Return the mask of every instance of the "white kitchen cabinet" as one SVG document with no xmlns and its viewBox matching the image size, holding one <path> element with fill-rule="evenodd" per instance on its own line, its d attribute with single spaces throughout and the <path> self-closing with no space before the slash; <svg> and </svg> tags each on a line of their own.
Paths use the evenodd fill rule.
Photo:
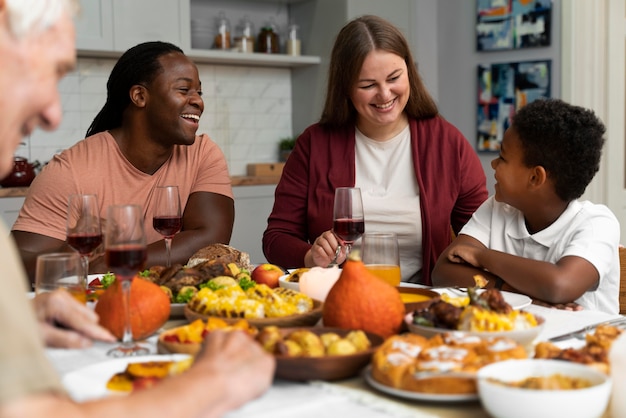
<svg viewBox="0 0 626 418">
<path fill-rule="evenodd" d="M 252 264 L 261 264 L 266 262 L 262 249 L 262 236 L 267 226 L 267 219 L 272 209 L 274 201 L 274 194 L 276 185 L 260 185 L 256 186 L 239 186 L 233 187 L 233 191 L 235 200 L 235 221 L 232 235 L 230 245 L 242 251 L 249 253 Z"/>
<path fill-rule="evenodd" d="M 189 0 L 113 0 L 113 31 L 114 49 L 118 51 L 124 51 L 137 44 L 148 41 L 167 41 L 179 46 L 182 44 L 181 23 L 182 19 L 188 20 L 188 8 Z"/>
<path fill-rule="evenodd" d="M 94 50 L 109 51 L 114 49 L 113 44 L 113 29 L 112 0 L 91 0 L 81 2 L 81 9 L 79 15 L 75 18 L 76 36 L 76 46 L 78 50 Z"/>
<path fill-rule="evenodd" d="M 12 226 L 17 218 L 20 210 L 22 206 L 25 199 L 24 197 L 5 197 L 0 199 L 0 215 L 8 230 L 10 230 Z"/>
<path fill-rule="evenodd" d="M 76 43 L 79 56 L 118 56 L 129 48 L 139 43 L 160 40 L 170 42 L 180 46 L 183 42 L 183 36 L 181 31 L 188 29 L 189 0 L 90 0 L 81 4 L 81 12 L 75 21 L 77 37 Z M 184 30 L 181 25 L 182 19 L 186 21 Z"/>
</svg>

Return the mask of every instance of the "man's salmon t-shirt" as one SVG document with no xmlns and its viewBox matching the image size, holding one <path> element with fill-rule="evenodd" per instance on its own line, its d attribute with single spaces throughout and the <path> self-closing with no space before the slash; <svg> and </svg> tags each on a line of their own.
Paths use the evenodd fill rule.
<svg viewBox="0 0 626 418">
<path fill-rule="evenodd" d="M 181 209 L 185 207 L 190 194 L 197 192 L 210 192 L 233 198 L 231 183 L 225 158 L 219 147 L 205 134 L 197 136 L 193 145 L 176 145 L 170 158 L 153 174 L 147 174 L 134 167 L 123 155 L 114 139 L 109 132 L 101 132 L 83 140 L 53 157 L 31 184 L 24 204 L 12 229 L 40 234 L 65 241 L 68 197 L 72 194 L 97 194 L 101 219 L 105 219 L 108 206 L 115 204 L 138 204 L 143 208 L 145 229 L 148 243 L 159 241 L 163 237 L 151 227 L 155 205 L 154 191 L 157 186 L 178 185 L 181 202 Z"/>
</svg>

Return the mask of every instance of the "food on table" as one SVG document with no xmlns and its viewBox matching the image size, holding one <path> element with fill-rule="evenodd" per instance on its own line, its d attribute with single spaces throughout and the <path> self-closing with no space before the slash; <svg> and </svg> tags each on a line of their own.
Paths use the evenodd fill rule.
<svg viewBox="0 0 626 418">
<path fill-rule="evenodd" d="M 267 352 L 277 355 L 291 357 L 316 357 L 349 355 L 364 351 L 370 348 L 371 344 L 370 340 L 364 332 L 360 330 L 350 331 L 343 337 L 334 332 L 325 332 L 318 335 L 310 330 L 306 329 L 298 329 L 283 333 L 277 326 L 267 326 L 260 331 L 256 338 Z"/>
<path fill-rule="evenodd" d="M 588 380 L 583 378 L 567 376 L 558 373 L 548 376 L 532 376 L 519 381 L 504 381 L 493 378 L 488 379 L 490 382 L 505 386 L 536 390 L 572 390 L 588 388 L 592 386 L 592 383 Z"/>
<path fill-rule="evenodd" d="M 135 340 L 143 339 L 151 335 L 159 329 L 169 319 L 171 307 L 169 299 L 160 287 L 140 277 L 136 277 L 131 283 L 131 294 L 129 302 L 132 333 Z M 106 328 L 118 339 L 122 338 L 125 312 L 122 302 L 122 291 L 121 282 L 117 280 L 100 295 L 98 302 L 95 306 L 95 311 L 99 316 L 100 325 Z"/>
<path fill-rule="evenodd" d="M 275 288 L 279 286 L 279 278 L 285 273 L 282 268 L 273 264 L 265 263 L 259 265 L 252 271 L 251 276 L 252 280 L 259 284 L 264 284 L 271 288 Z"/>
<path fill-rule="evenodd" d="M 87 301 L 97 301 L 99 297 L 104 291 L 107 288 L 115 281 L 115 274 L 108 272 L 94 279 L 89 283 L 86 291 L 87 297 Z"/>
<path fill-rule="evenodd" d="M 475 288 L 468 288 L 469 302 L 467 306 L 457 306 L 444 300 L 444 298 L 434 298 L 419 305 L 413 314 L 413 323 L 417 325 L 453 330 L 480 332 L 488 332 L 522 330 L 536 327 L 538 323 L 534 315 L 525 311 L 516 311 L 505 301 L 502 293 L 497 289 L 488 289 L 481 293 L 477 293 Z"/>
<path fill-rule="evenodd" d="M 216 317 L 210 317 L 205 321 L 198 319 L 186 325 L 170 329 L 161 333 L 156 346 L 170 353 L 184 353 L 194 355 L 200 350 L 201 344 L 205 337 L 214 330 L 227 331 L 243 331 L 253 336 L 257 335 L 258 329 L 250 325 L 244 318 L 234 323 L 228 323 L 221 319 Z"/>
<path fill-rule="evenodd" d="M 402 326 L 405 313 L 405 307 L 397 288 L 379 279 L 366 269 L 358 255 L 358 251 L 352 251 L 344 265 L 339 278 L 329 292 L 323 306 L 323 321 L 326 326 L 348 329 L 358 329 L 370 332 L 386 337 L 398 333 Z"/>
<path fill-rule="evenodd" d="M 458 332 L 449 332 L 436 335 L 428 339 L 420 335 L 408 333 L 389 337 L 375 352 L 372 358 L 372 377 L 381 384 L 398 389 L 424 393 L 445 394 L 472 394 L 477 392 L 476 379 L 476 372 L 482 367 L 493 362 L 511 359 L 522 359 L 527 357 L 525 349 L 514 340 L 504 337 L 481 338 Z"/>
<path fill-rule="evenodd" d="M 108 390 L 122 392 L 130 392 L 151 387 L 169 376 L 180 374 L 189 369 L 193 361 L 192 357 L 177 361 L 171 360 L 129 363 L 124 371 L 113 375 L 108 381 L 106 385 Z"/>
<path fill-rule="evenodd" d="M 154 266 L 142 273 L 147 279 L 161 286 L 165 292 L 169 295 L 172 303 L 186 303 L 194 296 L 197 291 L 211 279 L 227 277 L 240 283 L 244 286 L 253 286 L 254 282 L 251 279 L 249 271 L 239 267 L 236 263 L 225 263 L 216 259 L 199 264 L 194 267 L 188 267 L 176 264 L 168 268 L 161 266 Z"/>
<path fill-rule="evenodd" d="M 535 358 L 544 359 L 556 359 L 580 363 L 588 365 L 608 374 L 610 370 L 610 364 L 608 358 L 609 352 L 613 342 L 625 331 L 617 327 L 608 325 L 599 325 L 592 334 L 590 333 L 585 336 L 585 345 L 578 348 L 561 348 L 551 342 L 543 341 L 538 343 L 535 348 Z"/>
<path fill-rule="evenodd" d="M 215 286 L 212 279 L 188 302 L 188 308 L 195 312 L 207 315 L 229 318 L 261 318 L 282 317 L 310 312 L 313 308 L 313 300 L 304 294 L 288 289 L 279 287 L 274 289 L 262 284 L 258 284 L 245 290 L 237 282 Z"/>
<path fill-rule="evenodd" d="M 192 267 L 209 262 L 229 264 L 230 263 L 235 263 L 239 268 L 251 271 L 253 267 L 250 262 L 249 254 L 239 250 L 231 246 L 219 243 L 215 243 L 202 248 L 192 255 L 188 261 L 185 267 Z"/>
<path fill-rule="evenodd" d="M 285 280 L 294 283 L 298 283 L 302 274 L 310 270 L 310 268 L 298 268 L 290 273 Z"/>
</svg>

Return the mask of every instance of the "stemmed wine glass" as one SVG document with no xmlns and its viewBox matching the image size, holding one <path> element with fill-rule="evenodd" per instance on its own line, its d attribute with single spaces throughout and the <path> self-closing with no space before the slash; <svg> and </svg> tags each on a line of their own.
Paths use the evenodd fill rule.
<svg viewBox="0 0 626 418">
<path fill-rule="evenodd" d="M 364 223 L 364 216 L 361 192 L 359 188 L 349 187 L 340 187 L 335 190 L 333 221 L 333 232 L 342 242 L 346 249 L 346 256 L 350 253 L 352 245 L 364 232 L 365 228 Z"/>
<path fill-rule="evenodd" d="M 66 230 L 66 237 L 68 245 L 80 254 L 83 281 L 86 289 L 88 285 L 89 263 L 89 259 L 93 252 L 102 242 L 102 235 L 98 204 L 96 195 L 92 194 L 73 194 L 69 196 L 68 203 Z"/>
<path fill-rule="evenodd" d="M 145 267 L 147 256 L 147 246 L 141 205 L 113 205 L 108 207 L 107 214 L 105 240 L 105 257 L 106 265 L 121 283 L 124 312 L 124 330 L 121 345 L 108 351 L 108 356 L 120 357 L 148 354 L 150 349 L 134 344 L 130 319 L 130 295 L 132 281 L 135 275 Z"/>
<path fill-rule="evenodd" d="M 182 225 L 181 209 L 178 186 L 160 186 L 155 189 L 156 204 L 153 219 L 153 228 L 163 236 L 165 242 L 167 258 L 166 267 L 171 267 L 171 242 L 175 234 L 181 231 Z"/>
</svg>

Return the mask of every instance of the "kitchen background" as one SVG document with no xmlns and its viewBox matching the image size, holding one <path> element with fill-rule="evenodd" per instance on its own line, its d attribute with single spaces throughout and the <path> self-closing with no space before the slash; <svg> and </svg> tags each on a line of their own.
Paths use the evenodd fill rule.
<svg viewBox="0 0 626 418">
<path fill-rule="evenodd" d="M 336 33 L 348 20 L 363 14 L 375 14 L 390 20 L 404 32 L 413 48 L 419 71 L 445 117 L 462 131 L 473 146 L 476 140 L 477 65 L 532 60 L 552 60 L 551 95 L 592 107 L 605 117 L 605 84 L 603 65 L 609 65 L 612 57 L 624 57 L 624 46 L 618 42 L 610 54 L 604 51 L 606 33 L 616 26 L 624 26 L 624 0 L 570 0 L 564 6 L 562 0 L 552 1 L 551 45 L 546 47 L 490 52 L 476 52 L 476 0 L 194 0 L 82 0 L 82 16 L 77 21 L 78 67 L 59 84 L 65 119 L 56 132 L 35 131 L 15 153 L 33 160 L 47 161 L 56 153 L 82 139 L 93 118 L 105 101 L 108 76 L 118 57 L 129 47 L 146 40 L 166 40 L 178 45 L 197 63 L 203 85 L 205 108 L 199 131 L 207 134 L 224 150 L 232 176 L 245 176 L 248 163 L 278 162 L 278 141 L 296 134 L 318 119 L 323 105 L 329 56 Z M 274 184 L 235 187 L 237 217 L 231 243 L 250 252 L 254 262 L 263 262 L 260 241 L 273 200 Z M 255 36 L 271 19 L 276 26 L 281 39 L 281 54 L 252 54 L 211 50 L 210 40 L 216 33 L 220 11 L 230 20 L 231 36 L 236 36 L 242 19 L 247 18 L 252 22 Z M 293 23 L 298 24 L 302 56 L 285 56 L 286 27 Z M 21 205 L 20 197 L 0 199 L 0 211 L 10 226 Z M 478 153 L 487 176 L 488 188 L 492 193 L 494 180 L 490 164 L 496 153 Z M 604 162 L 595 199 L 599 202 L 610 200 L 602 179 L 609 178 Z M 616 152 L 605 151 L 609 162 L 616 154 L 623 173 L 623 142 Z M 618 11 L 618 23 L 608 21 L 611 9 Z M 617 138 L 624 133 L 622 112 Z M 624 90 L 623 61 L 620 79 L 616 77 Z M 613 102 L 623 107 L 623 95 Z M 620 218 L 615 202 L 611 207 Z M 616 187 L 622 192 L 623 181 Z"/>
<path fill-rule="evenodd" d="M 213 48 L 212 41 L 217 32 L 220 12 L 229 20 L 232 37 L 236 36 L 242 21 L 247 18 L 252 22 L 255 38 L 262 27 L 273 21 L 281 40 L 281 54 L 286 50 L 287 27 L 293 22 L 299 25 L 303 55 L 319 57 L 321 62 L 302 68 L 246 65 L 219 65 L 197 62 L 204 92 L 205 108 L 198 131 L 206 133 L 223 149 L 232 175 L 245 175 L 248 162 L 278 162 L 278 142 L 283 138 L 296 135 L 319 118 L 324 98 L 328 58 L 336 33 L 346 21 L 361 14 L 372 13 L 389 19 L 402 29 L 412 45 L 419 69 L 429 89 L 438 102 L 443 115 L 460 129 L 473 145 L 476 140 L 476 65 L 485 63 L 547 59 L 552 61 L 552 96 L 560 97 L 558 77 L 560 70 L 560 0 L 553 0 L 552 41 L 550 47 L 492 52 L 475 52 L 475 25 L 476 5 L 474 1 L 460 0 L 391 0 L 384 2 L 364 0 L 306 0 L 286 1 L 190 0 L 187 26 L 190 45 L 193 50 Z M 60 89 L 64 112 L 63 123 L 55 133 L 36 131 L 16 153 L 31 160 L 48 161 L 52 155 L 82 139 L 89 125 L 106 99 L 106 80 L 117 58 L 93 58 L 84 56 L 97 54 L 79 49 L 78 69 L 60 82 Z M 494 157 L 493 153 L 480 154 L 492 189 L 493 183 L 489 161 Z M 191 57 L 195 54 L 175 39 L 163 39 L 179 44 Z M 293 89 L 308 89 L 294 98 Z M 176 0 L 164 0 L 171 4 L 181 3 Z M 111 2 L 100 1 L 102 8 Z M 160 9 L 157 1 L 151 9 Z M 305 86 L 292 86 L 301 81 Z M 113 0 L 113 8 L 119 4 Z M 177 17 L 169 15 L 169 21 Z"/>
</svg>

